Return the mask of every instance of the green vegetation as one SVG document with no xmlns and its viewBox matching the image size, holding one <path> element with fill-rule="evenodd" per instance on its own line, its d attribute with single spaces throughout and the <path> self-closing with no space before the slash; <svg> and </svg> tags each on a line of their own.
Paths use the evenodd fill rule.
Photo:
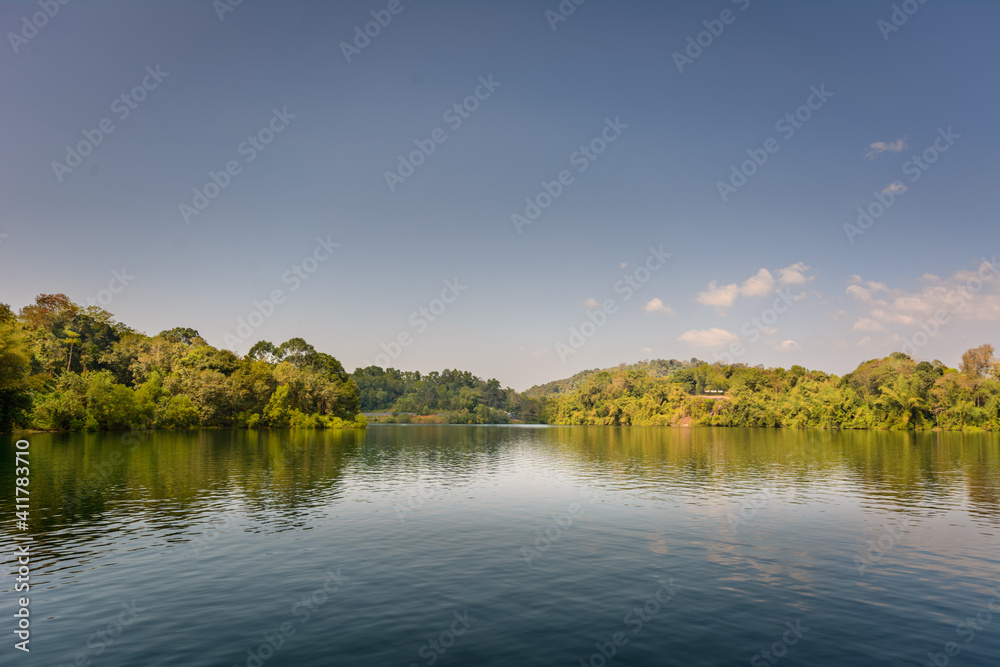
<svg viewBox="0 0 1000 667">
<path fill-rule="evenodd" d="M 96 307 L 82 308 L 61 294 L 42 295 L 15 316 L 8 307 L 0 303 L 0 432 L 14 427 L 47 430 L 123 430 L 137 428 L 243 427 L 362 428 L 367 424 L 360 412 L 357 386 L 337 359 L 296 338 L 276 347 L 261 341 L 244 358 L 208 345 L 193 328 L 174 328 L 149 337 L 113 320 L 111 313 Z"/>
<path fill-rule="evenodd" d="M 434 372 L 423 375 L 418 372 L 408 372 L 371 366 L 357 369 L 352 375 L 359 388 L 362 412 L 391 412 L 391 417 L 378 419 L 385 422 L 406 423 L 413 421 L 444 423 L 508 423 L 513 419 L 530 422 L 542 422 L 546 400 L 526 397 L 508 388 L 502 389 L 498 379 L 485 381 L 467 372 L 447 369 L 440 373 Z M 435 414 L 435 419 L 415 419 L 414 415 L 418 416 Z"/>
<path fill-rule="evenodd" d="M 938 361 L 918 363 L 903 353 L 865 362 L 843 378 L 793 365 L 791 370 L 717 364 L 680 367 L 664 378 L 631 366 L 591 373 L 578 388 L 553 398 L 548 408 L 550 422 L 560 424 L 653 425 L 698 425 L 768 427 L 917 430 L 1000 430 L 1000 367 L 989 344 L 965 352 L 960 370 L 948 368 Z M 700 395 L 721 390 L 722 394 Z"/>
<path fill-rule="evenodd" d="M 15 315 L 8 306 L 0 303 L 0 431 L 21 428 L 68 431 L 206 427 L 352 428 L 368 424 L 361 412 L 384 413 L 375 420 L 400 423 L 507 423 L 511 421 L 562 424 L 638 425 L 678 425 L 907 430 L 1000 430 L 1000 367 L 989 344 L 965 352 L 959 371 L 937 362 L 918 362 L 903 353 L 865 362 L 842 378 L 794 365 L 790 369 L 711 364 L 700 361 L 655 360 L 609 369 L 585 371 L 567 379 L 536 386 L 522 394 L 459 370 L 422 374 L 372 366 L 347 374 L 340 362 L 297 337 L 276 346 L 266 341 L 257 342 L 244 357 L 208 345 L 193 328 L 174 328 L 149 337 L 113 320 L 111 314 L 97 307 L 81 308 L 63 295 L 42 295 Z"/>
<path fill-rule="evenodd" d="M 524 392 L 525 396 L 537 398 L 550 398 L 566 394 L 580 388 L 594 375 L 606 369 L 583 370 L 569 378 L 534 386 Z M 696 367 L 705 363 L 693 358 L 690 362 L 683 362 L 675 359 L 667 360 L 658 359 L 641 361 L 630 365 L 621 364 L 618 369 L 639 371 L 652 377 L 668 377 L 679 369 Z"/>
</svg>

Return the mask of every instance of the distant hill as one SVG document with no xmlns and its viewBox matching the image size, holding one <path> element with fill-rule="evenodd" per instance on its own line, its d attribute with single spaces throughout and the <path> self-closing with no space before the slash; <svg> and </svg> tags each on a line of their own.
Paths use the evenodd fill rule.
<svg viewBox="0 0 1000 667">
<path fill-rule="evenodd" d="M 676 370 L 695 367 L 706 362 L 693 358 L 689 361 L 681 361 L 674 359 L 665 360 L 661 359 L 646 360 L 630 364 L 621 364 L 615 367 L 591 369 L 582 371 L 568 378 L 553 381 L 532 387 L 523 392 L 524 396 L 532 398 L 552 398 L 568 394 L 580 387 L 592 376 L 603 371 L 609 371 L 622 369 L 643 371 L 652 377 L 667 377 Z"/>
</svg>

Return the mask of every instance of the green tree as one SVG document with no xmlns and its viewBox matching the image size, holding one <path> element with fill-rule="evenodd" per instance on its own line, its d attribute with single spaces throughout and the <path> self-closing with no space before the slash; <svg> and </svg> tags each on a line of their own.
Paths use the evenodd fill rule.
<svg viewBox="0 0 1000 667">
<path fill-rule="evenodd" d="M 31 363 L 26 338 L 6 304 L 0 304 L 0 432 L 10 431 L 16 423 L 24 421 L 31 406 L 31 400 L 29 378 Z"/>
</svg>

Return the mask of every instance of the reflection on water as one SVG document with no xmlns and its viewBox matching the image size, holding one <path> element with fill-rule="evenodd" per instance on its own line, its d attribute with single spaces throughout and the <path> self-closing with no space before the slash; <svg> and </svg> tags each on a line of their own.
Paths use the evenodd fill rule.
<svg viewBox="0 0 1000 667">
<path fill-rule="evenodd" d="M 374 426 L 365 431 L 220 431 L 31 435 L 33 650 L 23 664 L 70 664 L 80 655 L 98 664 L 245 664 L 263 633 L 286 616 L 299 627 L 264 665 L 386 664 L 457 664 L 580 664 L 618 629 L 632 637 L 614 657 L 625 665 L 743 663 L 781 637 L 783 624 L 808 616 L 810 631 L 788 652 L 787 664 L 922 664 L 956 635 L 956 625 L 990 601 L 988 591 L 1000 584 L 1000 438 L 989 434 L 578 427 L 418 426 Z M 633 636 L 622 618 L 671 576 L 684 588 Z M 1000 648 L 1000 619 L 962 647 L 962 665 L 990 664 Z M 98 654 L 92 636 L 130 600 L 140 600 L 136 623 Z M 341 566 L 347 581 L 304 621 L 292 612 L 297 597 L 318 589 Z M 466 606 L 478 620 L 445 653 L 424 644 Z M 13 507 L 13 438 L 0 441 L 0 498 Z M 1 580 L 3 617 L 10 618 L 12 579 L 8 565 Z M 13 521 L 2 522 L 0 532 L 9 545 Z"/>
</svg>

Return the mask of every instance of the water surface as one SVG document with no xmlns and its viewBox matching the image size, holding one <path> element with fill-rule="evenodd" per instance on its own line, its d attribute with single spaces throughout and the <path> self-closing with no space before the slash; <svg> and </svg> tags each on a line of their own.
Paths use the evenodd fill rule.
<svg viewBox="0 0 1000 667">
<path fill-rule="evenodd" d="M 13 438 L 0 440 L 0 497 L 7 512 L 2 525 L 5 565 L 0 581 L 4 655 L 23 665 L 581 665 L 925 665 L 931 655 L 958 666 L 996 665 L 1000 646 L 1000 600 L 1000 439 L 996 435 L 597 427 L 375 426 L 363 431 L 201 431 L 142 434 L 31 435 L 31 654 L 13 651 L 13 501 Z"/>
</svg>

